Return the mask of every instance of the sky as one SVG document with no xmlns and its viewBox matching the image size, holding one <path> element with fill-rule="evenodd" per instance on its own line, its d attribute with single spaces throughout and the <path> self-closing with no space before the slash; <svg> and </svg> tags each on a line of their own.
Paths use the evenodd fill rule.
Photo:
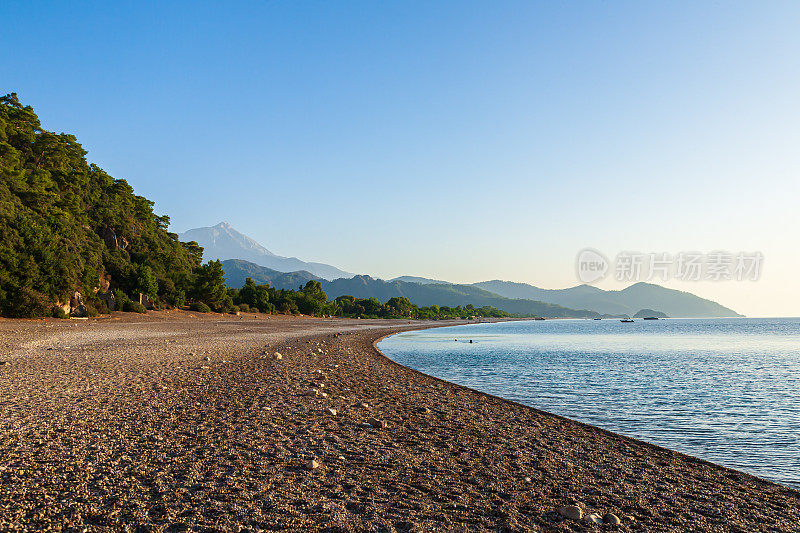
<svg viewBox="0 0 800 533">
<path fill-rule="evenodd" d="M 749 316 L 800 316 L 800 252 L 798 248 L 800 163 L 800 2 L 410 2 L 26 2 L 11 0 L 0 3 L 0 92 L 16 92 L 23 103 L 34 107 L 46 129 L 75 134 L 93 162 L 155 202 L 156 212 L 170 215 L 174 232 L 227 221 L 277 254 L 332 264 L 348 271 L 385 278 L 414 274 L 462 283 L 501 278 L 553 289 L 576 285 L 575 259 L 588 246 L 612 258 L 624 251 L 678 254 L 684 251 L 762 252 L 764 258 L 757 281 L 669 281 L 659 283 L 710 298 Z M 596 285 L 607 289 L 627 286 L 610 276 Z"/>
</svg>

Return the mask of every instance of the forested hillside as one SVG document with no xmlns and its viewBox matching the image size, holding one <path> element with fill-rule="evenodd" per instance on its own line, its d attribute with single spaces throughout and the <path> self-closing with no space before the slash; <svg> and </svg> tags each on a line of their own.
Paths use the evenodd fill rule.
<svg viewBox="0 0 800 533">
<path fill-rule="evenodd" d="M 223 264 L 230 287 L 238 287 L 248 278 L 259 284 L 269 284 L 280 289 L 292 289 L 303 285 L 311 280 L 319 281 L 322 288 L 329 297 L 337 299 L 342 296 L 348 296 L 364 299 L 374 298 L 380 301 L 386 301 L 395 297 L 405 297 L 416 306 L 445 306 L 454 307 L 470 305 L 480 308 L 485 306 L 500 309 L 509 313 L 522 316 L 573 317 L 589 318 L 600 317 L 597 312 L 573 309 L 532 300 L 507 298 L 470 285 L 457 285 L 445 283 L 427 283 L 423 284 L 396 280 L 386 281 L 365 276 L 355 276 L 348 279 L 342 278 L 331 281 L 320 279 L 306 272 L 283 273 L 242 260 L 225 260 Z"/>
<path fill-rule="evenodd" d="M 182 305 L 188 296 L 204 287 L 219 285 L 219 279 L 202 279 L 215 273 L 200 268 L 202 249 L 195 244 L 180 243 L 176 235 L 167 231 L 169 218 L 153 213 L 153 202 L 137 195 L 125 180 L 113 178 L 100 168 L 86 161 L 86 152 L 72 134 L 45 132 L 31 106 L 22 106 L 15 93 L 0 98 L 0 313 L 5 316 L 30 317 L 62 314 L 64 310 L 80 309 L 85 313 L 104 311 L 111 290 L 121 306 L 131 307 L 128 297 L 137 299 L 142 292 L 156 305 Z"/>
</svg>

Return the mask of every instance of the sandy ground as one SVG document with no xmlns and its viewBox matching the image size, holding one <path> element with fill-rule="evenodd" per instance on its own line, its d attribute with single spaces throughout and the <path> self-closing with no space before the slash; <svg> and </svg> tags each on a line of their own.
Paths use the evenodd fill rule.
<svg viewBox="0 0 800 533">
<path fill-rule="evenodd" d="M 800 531 L 800 492 L 692 458 L 431 378 L 388 361 L 372 345 L 381 336 L 425 323 L 329 319 L 201 316 L 175 311 L 83 321 L 0 321 L 0 530 L 129 531 L 248 531 L 273 530 L 356 531 Z M 618 516 L 620 525 L 587 523 L 588 514 Z M 584 519 L 565 518 L 567 504 L 579 506 Z"/>
</svg>

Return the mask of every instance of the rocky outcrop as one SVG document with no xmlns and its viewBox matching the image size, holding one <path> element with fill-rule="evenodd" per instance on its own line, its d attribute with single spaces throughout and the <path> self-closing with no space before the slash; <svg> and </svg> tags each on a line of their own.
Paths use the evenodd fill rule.
<svg viewBox="0 0 800 533">
<path fill-rule="evenodd" d="M 71 310 L 71 305 L 69 301 L 63 303 L 59 300 L 56 301 L 56 306 L 60 308 L 68 315 L 70 314 Z"/>
<path fill-rule="evenodd" d="M 113 250 L 119 248 L 126 250 L 129 245 L 128 241 L 123 237 L 117 235 L 114 229 L 106 225 L 102 230 L 101 235 L 108 249 Z"/>
<path fill-rule="evenodd" d="M 70 302 L 70 310 L 69 314 L 73 317 L 88 317 L 88 310 L 83 300 L 82 296 L 80 292 L 75 292 Z"/>
<path fill-rule="evenodd" d="M 109 291 L 97 293 L 97 297 L 104 302 L 108 310 L 112 312 L 116 310 L 116 299 L 113 292 Z"/>
<path fill-rule="evenodd" d="M 139 294 L 138 302 L 142 305 L 147 309 L 150 310 L 154 308 L 154 306 L 152 302 L 146 294 L 140 293 Z"/>
</svg>

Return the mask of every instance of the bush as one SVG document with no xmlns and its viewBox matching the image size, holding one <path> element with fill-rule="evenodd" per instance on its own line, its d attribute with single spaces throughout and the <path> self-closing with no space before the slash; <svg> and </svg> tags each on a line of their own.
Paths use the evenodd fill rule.
<svg viewBox="0 0 800 533">
<path fill-rule="evenodd" d="M 207 313 L 211 312 L 211 308 L 207 305 L 205 303 L 199 302 L 193 302 L 190 306 L 190 310 L 202 313 Z"/>
<path fill-rule="evenodd" d="M 249 308 L 248 312 L 257 313 L 259 313 L 260 312 L 258 308 L 256 307 L 253 307 Z"/>
<path fill-rule="evenodd" d="M 172 301 L 172 305 L 177 308 L 184 307 L 186 300 L 185 291 L 180 290 L 175 293 Z"/>
<path fill-rule="evenodd" d="M 52 309 L 52 300 L 50 300 L 43 294 L 37 291 L 26 288 L 19 288 L 9 299 L 3 312 L 5 316 L 17 318 L 38 318 L 50 316 Z"/>
<path fill-rule="evenodd" d="M 130 302 L 129 297 L 121 289 L 115 289 L 111 292 L 113 292 L 115 299 L 116 308 L 120 310 L 125 311 L 126 304 Z"/>
<path fill-rule="evenodd" d="M 102 315 L 109 314 L 110 314 L 110 312 L 105 302 L 101 300 L 98 300 L 94 305 L 95 308 L 97 313 Z"/>
<path fill-rule="evenodd" d="M 141 304 L 137 302 L 131 302 L 131 311 L 138 313 L 144 314 L 147 313 L 147 309 Z"/>
<path fill-rule="evenodd" d="M 246 303 L 240 303 L 238 306 L 239 310 L 242 312 L 246 313 L 251 311 L 249 305 Z"/>
<path fill-rule="evenodd" d="M 130 301 L 132 300 L 128 300 L 123 304 L 122 310 L 126 312 L 134 312 L 143 314 L 147 312 L 146 308 L 138 302 Z"/>
<path fill-rule="evenodd" d="M 235 305 L 233 305 L 228 309 L 228 313 L 235 315 L 239 313 L 240 311 L 240 307 Z"/>
<path fill-rule="evenodd" d="M 58 306 L 53 306 L 52 310 L 51 315 L 53 318 L 64 319 L 68 319 L 69 315 L 64 311 L 62 307 Z"/>
</svg>

